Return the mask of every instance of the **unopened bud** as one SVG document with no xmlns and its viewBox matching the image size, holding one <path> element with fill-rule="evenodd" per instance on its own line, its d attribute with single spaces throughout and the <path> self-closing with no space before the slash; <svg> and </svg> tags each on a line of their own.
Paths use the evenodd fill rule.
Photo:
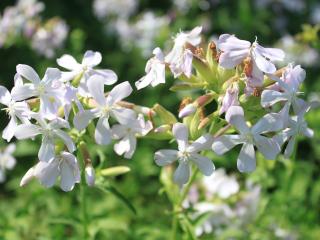
<svg viewBox="0 0 320 240">
<path fill-rule="evenodd" d="M 85 176 L 86 182 L 88 186 L 94 186 L 95 184 L 95 173 L 94 169 L 91 164 L 88 164 L 85 168 Z"/>
<path fill-rule="evenodd" d="M 169 131 L 171 128 L 171 126 L 167 124 L 163 125 L 162 125 L 157 128 L 154 129 L 154 132 L 157 133 L 163 133 Z"/>
<path fill-rule="evenodd" d="M 200 130 L 206 127 L 210 122 L 210 118 L 206 117 L 205 118 L 201 120 L 199 126 L 198 125 L 198 130 Z"/>
<path fill-rule="evenodd" d="M 177 120 L 175 116 L 169 111 L 167 110 L 159 104 L 155 104 L 153 108 L 153 109 L 162 121 L 163 123 L 172 124 L 177 122 Z"/>
<path fill-rule="evenodd" d="M 29 169 L 26 173 L 21 180 L 20 185 L 20 187 L 22 187 L 29 183 L 32 179 L 34 176 L 34 167 L 33 167 Z"/>
<path fill-rule="evenodd" d="M 195 102 L 196 106 L 201 107 L 202 107 L 210 103 L 217 95 L 216 93 L 212 93 L 204 95 L 203 95 L 197 98 Z"/>
<path fill-rule="evenodd" d="M 196 108 L 195 104 L 189 104 L 185 106 L 179 113 L 179 118 L 183 118 L 192 114 L 197 110 L 197 106 Z"/>
</svg>

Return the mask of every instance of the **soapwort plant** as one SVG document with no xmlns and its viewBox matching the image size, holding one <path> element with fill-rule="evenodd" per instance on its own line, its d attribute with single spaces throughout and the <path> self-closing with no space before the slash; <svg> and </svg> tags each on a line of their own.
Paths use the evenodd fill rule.
<svg viewBox="0 0 320 240">
<path fill-rule="evenodd" d="M 183 233 L 192 239 L 196 238 L 188 213 L 182 205 L 188 194 L 192 184 L 200 174 L 210 176 L 215 171 L 214 154 L 221 155 L 232 150 L 237 145 L 242 145 L 237 160 L 236 166 L 241 173 L 249 173 L 256 169 L 256 154 L 261 153 L 264 158 L 274 160 L 282 151 L 287 158 L 294 152 L 298 135 L 313 137 L 313 131 L 308 128 L 304 117 L 312 106 L 301 97 L 300 86 L 307 75 L 301 66 L 292 63 L 277 70 L 277 62 L 285 59 L 285 53 L 279 49 L 262 47 L 256 38 L 253 42 L 238 39 L 235 35 L 222 34 L 216 42 L 211 41 L 206 45 L 201 36 L 202 27 L 196 27 L 188 32 L 180 32 L 173 38 L 173 47 L 167 54 L 158 47 L 154 49 L 153 54 L 146 66 L 145 73 L 135 84 L 137 90 L 166 83 L 170 73 L 177 82 L 170 88 L 173 92 L 189 90 L 196 90 L 203 93 L 194 100 L 189 97 L 182 100 L 176 115 L 159 104 L 152 106 L 140 106 L 124 100 L 134 91 L 129 82 L 119 82 L 116 74 L 111 70 L 98 68 L 102 58 L 99 52 L 87 51 L 80 63 L 70 55 L 64 55 L 57 59 L 57 64 L 64 69 L 48 68 L 42 80 L 31 66 L 19 64 L 16 69 L 15 82 L 11 92 L 0 86 L 0 101 L 10 118 L 10 123 L 3 133 L 3 138 L 9 141 L 14 137 L 18 139 L 34 139 L 41 136 L 41 145 L 39 149 L 38 161 L 25 175 L 21 181 L 21 186 L 25 186 L 35 177 L 44 187 L 52 187 L 58 179 L 62 191 L 72 191 L 80 183 L 82 202 L 84 239 L 89 237 L 88 227 L 89 223 L 86 196 L 86 186 L 101 188 L 105 186 L 101 177 L 108 173 L 119 174 L 124 171 L 120 167 L 100 169 L 90 155 L 88 143 L 104 146 L 114 144 L 114 152 L 127 159 L 132 158 L 139 138 L 147 138 L 155 141 L 166 140 L 177 143 L 177 148 L 155 149 L 154 159 L 155 164 L 162 167 L 160 178 L 165 193 L 172 204 L 172 239 Z M 13 165 L 13 159 L 9 157 L 7 163 L 1 164 L 8 168 Z"/>
</svg>

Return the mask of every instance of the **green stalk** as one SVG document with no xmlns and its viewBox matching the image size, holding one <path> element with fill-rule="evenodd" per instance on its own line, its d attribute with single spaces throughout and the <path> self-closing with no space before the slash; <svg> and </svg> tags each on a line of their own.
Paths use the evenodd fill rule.
<svg viewBox="0 0 320 240">
<path fill-rule="evenodd" d="M 82 218 L 83 235 L 83 239 L 85 240 L 89 239 L 88 223 L 89 223 L 87 208 L 86 190 L 86 186 L 87 188 L 85 181 L 81 181 L 80 187 L 81 199 L 80 201 Z"/>
</svg>

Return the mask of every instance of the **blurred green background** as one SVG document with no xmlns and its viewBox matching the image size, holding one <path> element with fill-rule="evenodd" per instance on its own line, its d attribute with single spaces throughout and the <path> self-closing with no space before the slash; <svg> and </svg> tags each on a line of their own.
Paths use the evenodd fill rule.
<svg viewBox="0 0 320 240">
<path fill-rule="evenodd" d="M 39 50 L 33 33 L 29 35 L 16 28 L 16 33 L 6 39 L 0 49 L 0 83 L 11 90 L 16 65 L 20 63 L 27 64 L 33 67 L 42 75 L 47 67 L 57 67 L 56 58 L 66 53 L 73 55 L 80 61 L 86 49 L 102 52 L 103 59 L 99 67 L 112 69 L 118 74 L 120 81 L 129 80 L 132 84 L 144 75 L 145 62 L 151 54 L 153 47 L 159 46 L 168 51 L 171 46 L 171 37 L 180 30 L 188 30 L 198 25 L 203 25 L 205 39 L 214 39 L 222 33 L 231 33 L 240 38 L 253 41 L 257 35 L 260 44 L 267 46 L 275 46 L 284 48 L 288 56 L 287 62 L 293 61 L 305 68 L 308 74 L 304 84 L 305 98 L 317 101 L 320 99 L 320 74 L 319 67 L 320 41 L 318 27 L 320 23 L 320 3 L 316 0 L 241 0 L 163 0 L 159 1 L 149 0 L 100 0 L 92 1 L 87 0 L 43 1 L 45 8 L 32 19 L 36 19 L 36 29 L 42 26 L 49 32 L 51 25 L 46 23 L 52 18 L 63 20 L 67 27 L 67 35 L 59 46 L 55 47 L 52 54 L 43 54 L 43 50 Z M 226 225 L 198 238 L 205 239 L 320 239 L 320 109 L 314 109 L 307 116 L 308 124 L 315 132 L 314 139 L 300 139 L 296 158 L 288 159 L 279 158 L 275 161 L 258 160 L 258 169 L 252 174 L 238 174 L 235 165 L 236 153 L 231 153 L 223 157 L 211 156 L 217 168 L 225 168 L 228 173 L 235 175 L 240 185 L 241 192 L 246 192 L 245 183 L 249 180 L 261 188 L 257 208 L 249 219 L 244 219 L 237 228 Z M 90 231 L 94 239 L 168 239 L 171 226 L 170 204 L 165 195 L 160 193 L 161 185 L 159 180 L 160 170 L 153 162 L 153 153 L 169 143 L 159 141 L 141 140 L 133 159 L 125 160 L 113 153 L 112 147 L 89 147 L 96 164 L 104 157 L 105 167 L 127 165 L 131 168 L 131 172 L 122 176 L 105 179 L 127 197 L 137 211 L 136 215 L 113 194 L 93 188 L 88 191 L 88 199 L 90 218 Z M 23 188 L 19 187 L 20 179 L 29 168 L 36 163 L 39 141 L 20 141 L 16 152 L 17 166 L 12 170 L 6 172 L 6 181 L 0 184 L 0 239 L 81 239 L 81 228 L 79 224 L 79 187 L 68 193 L 63 192 L 57 187 L 45 189 L 35 180 Z M 166 85 L 135 91 L 129 100 L 151 108 L 157 102 L 176 113 L 181 99 L 184 95 L 197 96 L 196 92 L 181 94 L 168 91 L 174 80 L 169 78 Z M 2 16 L 7 7 L 15 5 L 16 1 L 0 0 L 0 11 Z M 0 128 L 4 128 L 9 120 L 2 111 L 0 117 Z M 234 205 L 234 199 L 227 199 L 226 204 Z M 52 38 L 57 38 L 62 35 L 58 30 Z M 3 140 L 2 147 L 7 144 Z M 9 20 L 14 21 L 14 16 Z"/>
</svg>

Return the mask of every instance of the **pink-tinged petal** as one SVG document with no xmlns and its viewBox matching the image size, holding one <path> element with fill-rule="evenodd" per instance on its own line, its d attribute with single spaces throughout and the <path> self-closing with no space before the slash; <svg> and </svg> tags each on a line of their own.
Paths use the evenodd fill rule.
<svg viewBox="0 0 320 240">
<path fill-rule="evenodd" d="M 100 52 L 94 52 L 90 50 L 86 52 L 85 51 L 84 57 L 82 61 L 82 64 L 88 66 L 93 67 L 98 65 L 102 61 L 102 57 Z"/>
<path fill-rule="evenodd" d="M 214 139 L 212 135 L 210 134 L 206 134 L 202 136 L 195 140 L 192 144 L 188 146 L 187 151 L 190 152 L 198 152 L 204 150 L 209 150 L 211 147 L 213 143 Z"/>
<path fill-rule="evenodd" d="M 210 159 L 199 154 L 198 154 L 192 153 L 194 154 L 191 154 L 190 160 L 194 162 L 202 173 L 206 176 L 210 176 L 213 172 L 215 169 L 215 167 L 211 159 Z"/>
<path fill-rule="evenodd" d="M 261 95 L 261 103 L 262 107 L 269 107 L 277 103 L 278 102 L 282 101 L 286 101 L 288 98 L 286 94 L 284 93 L 272 90 L 264 90 Z"/>
<path fill-rule="evenodd" d="M 13 100 L 18 101 L 24 100 L 28 99 L 37 95 L 37 93 L 34 87 L 34 85 L 30 84 L 24 84 L 26 85 L 18 86 L 13 87 L 12 92 L 11 90 L 12 98 Z"/>
<path fill-rule="evenodd" d="M 179 164 L 177 168 L 174 173 L 173 180 L 174 178 L 174 182 L 178 183 L 180 185 L 186 184 L 188 182 L 190 175 L 190 167 L 188 163 L 184 162 L 179 162 Z"/>
<path fill-rule="evenodd" d="M 259 151 L 263 154 L 265 158 L 270 160 L 274 160 L 280 152 L 281 150 L 280 146 L 274 139 L 265 137 L 260 135 L 256 136 L 255 137 L 255 144 Z"/>
<path fill-rule="evenodd" d="M 38 75 L 33 68 L 27 65 L 22 64 L 18 64 L 16 67 L 16 70 L 19 75 L 30 81 L 35 84 L 37 84 L 41 81 Z"/>
<path fill-rule="evenodd" d="M 228 110 L 226 114 L 225 118 L 227 121 L 228 122 L 237 128 L 241 133 L 245 133 L 249 132 L 249 128 L 246 123 L 244 117 L 244 115 L 243 108 L 239 106 L 231 106 Z"/>
<path fill-rule="evenodd" d="M 41 133 L 41 130 L 39 126 L 32 124 L 20 124 L 22 125 L 18 125 L 15 129 L 15 134 L 14 134 L 16 138 L 20 140 L 22 139 L 33 138 Z"/>
<path fill-rule="evenodd" d="M 7 90 L 8 89 L 2 86 L 0 86 L 0 103 L 7 106 L 10 104 L 11 100 L 11 95 L 9 91 Z"/>
<path fill-rule="evenodd" d="M 54 158 L 55 156 L 55 148 L 54 139 L 50 137 L 46 136 L 44 136 L 42 140 L 42 142 L 39 150 L 38 157 L 40 161 L 43 161 L 48 162 Z"/>
<path fill-rule="evenodd" d="M 237 145 L 240 144 L 245 143 L 241 139 L 240 135 L 224 135 L 214 139 L 214 141 L 212 145 L 212 148 L 215 153 L 219 155 L 222 155 L 230 150 Z"/>
<path fill-rule="evenodd" d="M 258 68 L 263 72 L 268 73 L 270 74 L 275 72 L 276 70 L 276 68 L 274 64 L 269 61 L 264 57 L 256 50 L 254 53 L 253 58 Z"/>
<path fill-rule="evenodd" d="M 185 106 L 179 113 L 179 118 L 183 118 L 192 114 L 196 112 L 197 108 L 194 104 L 189 104 Z"/>
<path fill-rule="evenodd" d="M 280 114 L 276 113 L 270 113 L 265 115 L 251 128 L 251 132 L 255 135 L 255 134 L 259 134 L 267 132 L 274 132 L 278 131 L 282 129 L 284 125 L 282 116 Z"/>
<path fill-rule="evenodd" d="M 111 144 L 112 135 L 111 137 L 111 132 L 109 124 L 108 119 L 104 117 L 100 117 L 96 126 L 95 133 L 95 139 L 97 144 L 104 145 L 108 145 L 110 142 Z"/>
<path fill-rule="evenodd" d="M 239 105 L 238 96 L 239 92 L 239 88 L 236 86 L 234 87 L 229 87 L 226 92 L 224 98 L 223 96 L 222 104 L 220 109 L 219 114 L 223 114 L 223 113 L 228 111 L 228 109 L 232 106 Z"/>
<path fill-rule="evenodd" d="M 98 75 L 102 77 L 104 81 L 103 81 L 105 85 L 111 85 L 118 81 L 118 77 L 114 71 L 107 69 L 94 69 L 89 72 L 93 75 Z"/>
<path fill-rule="evenodd" d="M 172 132 L 178 144 L 179 151 L 185 151 L 188 145 L 188 135 L 189 135 L 187 126 L 181 123 L 176 123 L 173 125 Z"/>
<path fill-rule="evenodd" d="M 79 68 L 80 64 L 78 63 L 77 62 L 71 55 L 66 54 L 61 57 L 57 59 L 57 64 L 62 67 L 69 70 L 74 70 L 78 68 Z"/>
<path fill-rule="evenodd" d="M 96 117 L 94 112 L 89 110 L 84 110 L 86 111 L 79 112 L 76 114 L 73 120 L 74 126 L 80 131 L 81 131 L 86 128 L 91 121 Z"/>
<path fill-rule="evenodd" d="M 104 79 L 102 76 L 98 75 L 92 75 L 88 80 L 88 89 L 91 95 L 97 103 L 97 104 L 101 106 L 105 106 L 106 102 L 106 99 L 104 95 Z"/>
<path fill-rule="evenodd" d="M 60 173 L 59 170 L 59 162 L 57 159 L 53 159 L 49 162 L 45 162 L 41 161 L 35 166 L 34 173 L 35 177 L 38 178 L 41 184 L 46 187 L 49 188 L 53 186 Z"/>
<path fill-rule="evenodd" d="M 242 146 L 242 147 L 239 155 L 237 161 L 237 167 L 239 171 L 245 173 L 254 171 L 256 167 L 256 162 L 254 146 L 252 144 L 246 143 Z"/>
<path fill-rule="evenodd" d="M 155 153 L 154 157 L 155 161 L 158 166 L 165 166 L 170 164 L 177 160 L 178 156 L 178 151 L 174 150 L 164 149 L 165 150 L 160 150 Z"/>
<path fill-rule="evenodd" d="M 129 82 L 127 81 L 125 82 L 123 82 L 115 86 L 110 92 L 107 97 L 107 103 L 108 105 L 112 105 L 122 100 L 127 97 L 131 94 L 133 90 Z"/>
<path fill-rule="evenodd" d="M 294 137 L 291 137 L 285 149 L 284 156 L 287 158 L 289 158 L 292 154 L 294 150 L 296 140 L 296 136 L 292 136 Z"/>
</svg>

